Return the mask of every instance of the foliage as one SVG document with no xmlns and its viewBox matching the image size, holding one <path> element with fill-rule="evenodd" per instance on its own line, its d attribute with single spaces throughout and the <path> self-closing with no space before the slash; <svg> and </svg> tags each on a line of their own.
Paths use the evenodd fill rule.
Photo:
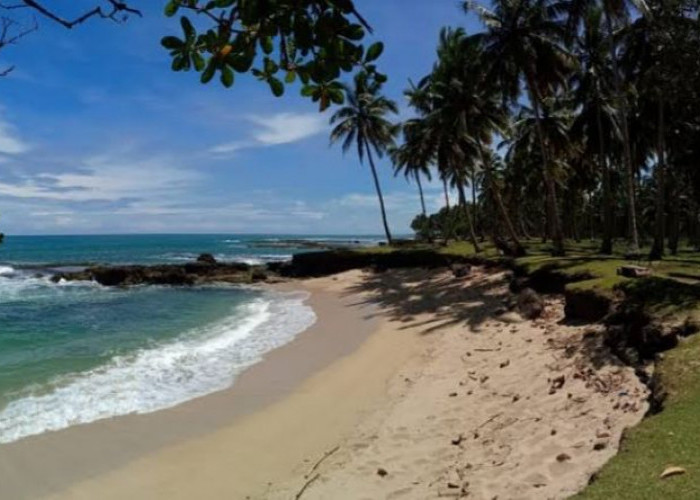
<svg viewBox="0 0 700 500">
<path fill-rule="evenodd" d="M 341 76 L 360 68 L 367 75 L 381 84 L 386 81 L 386 76 L 377 71 L 376 62 L 385 47 L 379 41 L 366 48 L 363 43 L 371 29 L 369 25 L 356 9 L 353 0 L 280 0 L 273 2 L 266 0 L 168 0 L 164 10 L 167 16 L 183 15 L 180 19 L 182 36 L 165 36 L 161 43 L 171 54 L 173 71 L 189 71 L 193 69 L 198 72 L 202 83 L 208 83 L 218 74 L 221 84 L 228 88 L 234 85 L 236 73 L 251 73 L 259 80 L 267 83 L 272 93 L 278 97 L 284 94 L 286 86 L 300 80 L 302 84 L 301 94 L 319 103 L 321 111 L 333 104 L 342 104 L 344 100 Z"/>
<path fill-rule="evenodd" d="M 363 71 L 355 75 L 353 87 L 345 87 L 348 98 L 347 105 L 338 110 L 329 120 L 334 127 L 330 135 L 331 143 L 342 142 L 343 154 L 355 146 L 361 164 L 367 158 L 369 163 L 380 206 L 383 225 L 388 243 L 392 242 L 383 196 L 374 160 L 373 154 L 381 157 L 394 146 L 394 140 L 400 128 L 388 120 L 388 115 L 398 114 L 398 109 L 396 103 L 381 94 L 382 84 Z"/>
</svg>

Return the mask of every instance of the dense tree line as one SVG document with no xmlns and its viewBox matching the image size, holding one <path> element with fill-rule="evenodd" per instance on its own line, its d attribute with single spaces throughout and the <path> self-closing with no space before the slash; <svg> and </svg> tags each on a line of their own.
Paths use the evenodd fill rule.
<svg viewBox="0 0 700 500">
<path fill-rule="evenodd" d="M 457 206 L 467 227 L 457 231 L 443 221 L 454 211 L 447 198 L 442 214 L 427 215 L 424 208 L 413 224 L 420 237 L 467 237 L 479 252 L 482 239 L 489 238 L 503 251 L 516 256 L 525 253 L 521 239 L 537 237 L 550 242 L 554 255 L 564 255 L 564 239 L 598 238 L 602 254 L 611 254 L 614 240 L 626 240 L 628 254 L 639 254 L 641 244 L 651 244 L 650 258 L 660 258 L 666 252 L 677 253 L 682 236 L 700 245 L 700 57 L 700 28 L 697 1 L 659 0 L 650 3 L 607 0 L 493 0 L 489 8 L 464 1 L 463 10 L 476 13 L 483 22 L 483 31 L 468 33 L 461 29 L 445 28 L 440 35 L 436 61 L 431 73 L 405 91 L 416 117 L 402 124 L 403 139 L 398 147 L 390 139 L 380 149 L 389 150 L 397 170 L 418 185 L 422 201 L 421 179 L 437 178 L 457 193 Z"/>
</svg>

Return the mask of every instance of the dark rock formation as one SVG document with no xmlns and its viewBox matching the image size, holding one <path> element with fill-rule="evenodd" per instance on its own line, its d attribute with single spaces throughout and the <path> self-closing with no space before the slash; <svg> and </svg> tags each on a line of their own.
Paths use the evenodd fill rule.
<svg viewBox="0 0 700 500">
<path fill-rule="evenodd" d="M 541 316 L 544 311 L 545 304 L 542 298 L 533 290 L 528 288 L 522 291 L 518 296 L 517 305 L 518 311 L 524 318 L 531 319 L 535 319 Z"/>
<path fill-rule="evenodd" d="M 455 265 L 453 266 L 452 267 L 452 272 L 455 278 L 465 278 L 469 276 L 471 272 L 471 266 L 467 265 Z"/>
<path fill-rule="evenodd" d="M 182 265 L 132 266 L 107 266 L 91 267 L 81 271 L 60 273 L 56 274 L 51 280 L 57 282 L 61 280 L 74 281 L 94 281 L 105 286 L 130 286 L 143 284 L 181 286 L 218 282 L 223 282 L 241 284 L 267 280 L 267 275 L 264 269 L 252 267 L 246 264 L 236 263 L 227 264 L 219 263 L 214 264 L 202 262 L 195 262 Z"/>
<path fill-rule="evenodd" d="M 203 264 L 208 264 L 213 265 L 217 264 L 217 261 L 213 255 L 209 253 L 203 253 L 197 258 L 197 262 Z"/>
</svg>

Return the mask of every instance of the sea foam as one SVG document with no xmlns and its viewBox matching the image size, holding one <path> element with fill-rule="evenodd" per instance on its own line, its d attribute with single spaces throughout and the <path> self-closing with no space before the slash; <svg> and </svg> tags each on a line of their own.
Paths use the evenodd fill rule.
<svg viewBox="0 0 700 500">
<path fill-rule="evenodd" d="M 82 373 L 58 377 L 52 381 L 51 389 L 44 388 L 34 393 L 29 392 L 8 404 L 0 413 L 0 443 L 12 442 L 25 437 L 111 417 L 135 413 L 147 413 L 171 407 L 192 399 L 230 387 L 236 378 L 244 369 L 261 360 L 264 354 L 291 341 L 295 336 L 313 324 L 317 318 L 312 309 L 305 304 L 308 294 L 296 293 L 273 293 L 254 299 L 237 310 L 236 314 L 205 327 L 190 331 L 175 340 L 125 356 L 117 356 L 101 367 Z"/>
</svg>

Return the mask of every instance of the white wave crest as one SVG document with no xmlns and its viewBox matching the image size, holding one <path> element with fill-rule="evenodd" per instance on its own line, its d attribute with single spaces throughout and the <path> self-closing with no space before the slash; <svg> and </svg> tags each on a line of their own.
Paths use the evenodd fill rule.
<svg viewBox="0 0 700 500">
<path fill-rule="evenodd" d="M 207 327 L 190 332 L 177 340 L 127 356 L 118 356 L 102 367 L 71 376 L 64 376 L 53 381 L 53 389 L 48 392 L 29 394 L 8 404 L 0 413 L 0 443 L 10 442 L 29 436 L 115 416 L 136 413 L 147 413 L 174 406 L 188 400 L 230 387 L 239 373 L 259 361 L 265 353 L 287 343 L 315 322 L 316 317 L 312 309 L 304 303 L 309 295 L 302 293 L 277 294 L 254 300 L 245 306 L 235 315 Z"/>
</svg>

